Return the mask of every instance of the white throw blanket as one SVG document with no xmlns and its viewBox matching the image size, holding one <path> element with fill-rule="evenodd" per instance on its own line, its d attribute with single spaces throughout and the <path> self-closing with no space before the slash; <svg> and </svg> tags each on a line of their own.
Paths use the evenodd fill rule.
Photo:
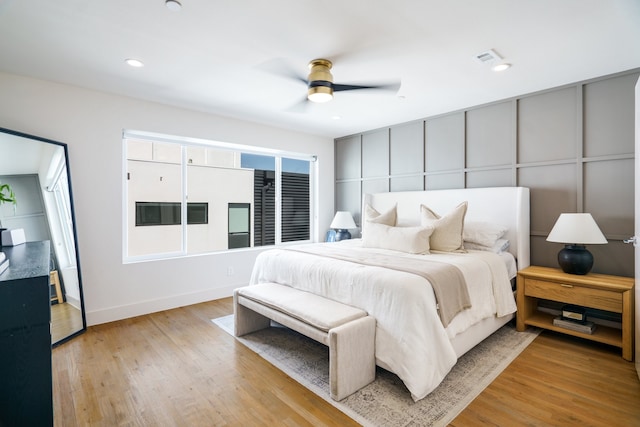
<svg viewBox="0 0 640 427">
<path fill-rule="evenodd" d="M 451 320 L 460 312 L 471 307 L 470 300 L 465 279 L 459 269 L 447 262 L 439 262 L 432 259 L 417 259 L 398 256 L 397 251 L 391 255 L 356 249 L 339 245 L 305 245 L 295 247 L 295 249 L 287 248 L 289 250 L 297 250 L 308 253 L 371 266 L 380 266 L 419 275 L 431 283 L 436 298 L 438 313 L 444 326 L 447 327 Z"/>
<path fill-rule="evenodd" d="M 456 361 L 456 354 L 449 340 L 484 318 L 498 314 L 502 316 L 515 312 L 516 308 L 505 265 L 500 256 L 487 252 L 473 252 L 465 254 L 447 254 L 415 255 L 377 249 L 361 249 L 358 239 L 346 242 L 318 244 L 324 246 L 347 245 L 355 251 L 369 251 L 419 259 L 429 257 L 441 262 L 450 262 L 461 270 L 467 282 L 472 307 L 458 314 L 445 330 L 438 316 L 434 294 L 427 280 L 417 275 L 400 271 L 365 265 L 283 249 L 274 249 L 261 253 L 257 258 L 250 283 L 276 282 L 311 292 L 363 309 L 376 318 L 376 361 L 378 365 L 397 374 L 409 389 L 414 400 L 423 398 L 439 385 Z"/>
</svg>

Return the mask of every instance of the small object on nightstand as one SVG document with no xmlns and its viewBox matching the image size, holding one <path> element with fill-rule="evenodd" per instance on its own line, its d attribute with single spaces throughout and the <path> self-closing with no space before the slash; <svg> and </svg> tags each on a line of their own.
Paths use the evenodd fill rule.
<svg viewBox="0 0 640 427">
<path fill-rule="evenodd" d="M 2 246 L 16 246 L 25 243 L 26 241 L 24 230 L 25 229 L 20 228 L 16 229 L 6 229 L 2 231 L 2 236 L 1 238 L 2 242 Z"/>
<path fill-rule="evenodd" d="M 562 213 L 557 220 L 553 228 L 547 237 L 547 241 L 554 242 L 565 243 L 565 247 L 558 253 L 558 262 L 563 271 L 569 274 L 584 275 L 590 272 L 593 265 L 593 255 L 586 249 L 585 244 L 606 244 L 607 240 L 597 225 L 590 213 Z"/>
<path fill-rule="evenodd" d="M 553 320 L 553 325 L 556 326 L 587 334 L 592 334 L 597 326 L 593 323 L 595 322 L 587 321 L 582 322 L 574 321 L 558 316 Z"/>
<path fill-rule="evenodd" d="M 562 307 L 562 319 L 576 322 L 585 323 L 587 319 L 586 318 L 586 311 L 584 307 L 579 306 L 575 305 L 567 304 Z"/>
<path fill-rule="evenodd" d="M 351 239 L 351 235 L 348 229 L 353 229 L 357 228 L 352 216 L 349 212 L 345 211 L 337 211 L 334 218 L 329 228 L 336 230 L 335 241 Z"/>
<path fill-rule="evenodd" d="M 325 241 L 326 242 L 335 242 L 336 232 L 335 230 L 328 230 L 326 234 Z"/>
</svg>

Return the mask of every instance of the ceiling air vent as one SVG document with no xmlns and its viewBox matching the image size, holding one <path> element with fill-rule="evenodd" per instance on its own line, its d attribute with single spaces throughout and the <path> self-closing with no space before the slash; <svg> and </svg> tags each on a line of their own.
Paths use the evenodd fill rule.
<svg viewBox="0 0 640 427">
<path fill-rule="evenodd" d="M 501 61 L 503 58 L 498 55 L 494 50 L 490 49 L 475 56 L 476 60 L 480 62 L 481 63 L 490 64 Z"/>
</svg>

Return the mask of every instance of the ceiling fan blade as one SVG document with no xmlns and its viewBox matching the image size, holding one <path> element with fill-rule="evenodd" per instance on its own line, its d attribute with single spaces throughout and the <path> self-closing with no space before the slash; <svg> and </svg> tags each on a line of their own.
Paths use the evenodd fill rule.
<svg viewBox="0 0 640 427">
<path fill-rule="evenodd" d="M 367 89 L 374 89 L 396 91 L 400 89 L 400 83 L 393 83 L 391 84 L 367 85 L 353 85 L 337 84 L 333 84 L 333 91 L 345 91 Z"/>
<path fill-rule="evenodd" d="M 275 58 L 259 64 L 259 65 L 255 67 L 263 71 L 280 77 L 289 78 L 294 80 L 299 81 L 306 85 L 308 84 L 307 78 L 305 76 L 301 75 L 285 60 L 281 58 Z"/>
<path fill-rule="evenodd" d="M 310 104 L 310 101 L 305 97 L 298 102 L 289 107 L 285 110 L 286 112 L 297 113 L 306 113 Z"/>
</svg>

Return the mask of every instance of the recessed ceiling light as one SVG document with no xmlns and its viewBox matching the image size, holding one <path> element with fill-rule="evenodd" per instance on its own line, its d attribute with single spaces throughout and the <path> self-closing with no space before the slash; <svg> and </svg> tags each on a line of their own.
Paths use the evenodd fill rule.
<svg viewBox="0 0 640 427">
<path fill-rule="evenodd" d="M 498 72 L 506 70 L 511 67 L 511 64 L 507 63 L 503 63 L 497 65 L 492 68 L 494 72 L 495 71 Z"/>
<path fill-rule="evenodd" d="M 341 116 L 337 115 L 335 115 L 331 117 L 333 120 L 340 120 L 341 118 Z"/>
<path fill-rule="evenodd" d="M 180 2 L 176 0 L 166 0 L 165 4 L 168 9 L 174 12 L 177 12 L 181 10 L 182 6 Z"/>
<path fill-rule="evenodd" d="M 133 58 L 128 58 L 130 59 L 126 59 L 125 61 L 129 66 L 139 68 L 139 67 L 143 67 L 144 65 L 141 61 Z"/>
</svg>

